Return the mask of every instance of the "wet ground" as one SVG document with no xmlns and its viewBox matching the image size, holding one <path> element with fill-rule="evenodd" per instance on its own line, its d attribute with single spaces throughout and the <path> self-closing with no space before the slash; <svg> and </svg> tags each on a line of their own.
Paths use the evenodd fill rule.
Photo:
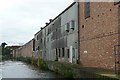
<svg viewBox="0 0 120 80">
<path fill-rule="evenodd" d="M 32 78 L 30 79 L 35 78 L 62 78 L 60 75 L 56 74 L 53 72 L 47 71 L 39 70 L 35 67 L 30 65 L 28 65 L 22 62 L 14 61 L 6 61 L 4 62 L 0 62 L 0 78 Z"/>
</svg>

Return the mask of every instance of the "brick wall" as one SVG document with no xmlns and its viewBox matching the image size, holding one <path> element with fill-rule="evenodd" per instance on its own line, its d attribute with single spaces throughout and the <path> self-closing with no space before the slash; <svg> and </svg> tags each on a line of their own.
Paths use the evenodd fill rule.
<svg viewBox="0 0 120 80">
<path fill-rule="evenodd" d="M 16 50 L 17 56 L 30 57 L 32 57 L 32 51 L 33 53 L 32 49 L 33 45 L 33 40 L 30 40 L 29 42 L 25 44 L 21 47 Z"/>
<path fill-rule="evenodd" d="M 80 26 L 79 24 L 80 34 L 80 60 L 83 65 L 83 66 L 90 67 L 98 67 L 102 68 L 113 69 L 114 67 L 114 63 L 113 46 L 114 44 L 118 44 L 118 36 L 120 36 L 118 32 L 119 28 L 118 30 L 118 5 L 114 5 L 114 3 L 102 2 L 94 2 L 90 3 L 90 17 L 89 17 L 85 19 L 84 14 L 85 16 L 84 12 L 85 8 L 84 9 L 84 4 L 82 1 L 79 6 L 80 7 L 79 10 L 80 10 L 79 15 L 80 20 L 79 18 Z"/>
</svg>

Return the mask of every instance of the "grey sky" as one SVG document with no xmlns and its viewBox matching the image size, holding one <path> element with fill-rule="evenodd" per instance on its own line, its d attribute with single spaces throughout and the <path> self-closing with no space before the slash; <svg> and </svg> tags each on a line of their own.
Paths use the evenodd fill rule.
<svg viewBox="0 0 120 80">
<path fill-rule="evenodd" d="M 25 43 L 32 39 L 34 35 L 38 30 L 39 32 L 40 27 L 44 27 L 46 22 L 50 21 L 48 20 L 54 18 L 73 2 L 75 0 L 0 0 L 0 43 L 5 42 L 9 44 Z"/>
</svg>

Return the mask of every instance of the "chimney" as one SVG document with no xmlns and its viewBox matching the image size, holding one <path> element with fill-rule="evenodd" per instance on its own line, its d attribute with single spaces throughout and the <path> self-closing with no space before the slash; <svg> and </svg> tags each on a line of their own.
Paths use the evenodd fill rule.
<svg viewBox="0 0 120 80">
<path fill-rule="evenodd" d="M 49 19 L 50 23 L 52 22 L 52 19 Z"/>
<path fill-rule="evenodd" d="M 41 26 L 41 31 L 43 29 Z"/>
<path fill-rule="evenodd" d="M 50 24 L 46 22 L 45 24 L 47 25 Z"/>
</svg>

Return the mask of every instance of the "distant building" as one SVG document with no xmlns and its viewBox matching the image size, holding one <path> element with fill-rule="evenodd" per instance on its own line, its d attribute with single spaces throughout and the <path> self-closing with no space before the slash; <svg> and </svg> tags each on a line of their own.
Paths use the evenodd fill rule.
<svg viewBox="0 0 120 80">
<path fill-rule="evenodd" d="M 11 54 L 13 55 L 13 59 L 15 59 L 17 57 L 17 53 L 16 50 L 21 46 L 11 46 L 11 50 L 12 50 Z"/>
<path fill-rule="evenodd" d="M 33 49 L 33 39 L 31 40 L 22 46 L 16 49 L 17 57 L 23 56 L 24 57 L 32 57 Z"/>
</svg>

